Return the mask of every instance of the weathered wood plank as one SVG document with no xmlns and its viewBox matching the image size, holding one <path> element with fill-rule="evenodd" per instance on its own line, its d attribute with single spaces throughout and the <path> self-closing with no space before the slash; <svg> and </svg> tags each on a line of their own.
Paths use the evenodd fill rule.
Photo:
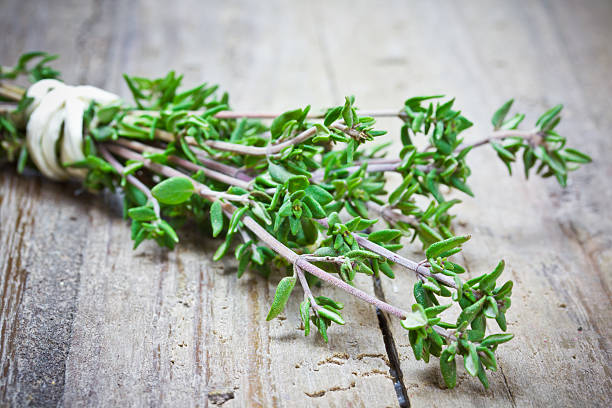
<svg viewBox="0 0 612 408">
<path fill-rule="evenodd" d="M 148 2 L 66 1 L 49 3 L 2 1 L 0 17 L 2 61 L 13 61 L 22 51 L 38 48 L 62 54 L 59 65 L 69 82 L 87 82 L 128 95 L 120 74 L 161 75 L 171 68 L 184 73 L 189 84 L 204 80 L 221 83 L 232 95 L 235 108 L 280 110 L 310 103 L 317 107 L 338 103 L 344 94 L 353 93 L 370 108 L 400 106 L 406 95 L 441 91 L 456 96 L 467 115 L 478 123 L 470 138 L 486 133 L 491 107 L 514 95 L 520 108 L 533 116 L 551 103 L 566 102 L 563 132 L 585 138 L 585 148 L 597 161 L 574 175 L 568 190 L 562 191 L 552 182 L 507 177 L 490 152 L 474 152 L 473 186 L 478 198 L 463 203 L 458 231 L 474 231 L 474 240 L 466 247 L 465 258 L 473 274 L 490 269 L 497 258 L 505 257 L 517 288 L 508 323 L 518 338 L 499 350 L 502 371 L 491 376 L 492 390 L 484 393 L 478 383 L 463 373 L 457 391 L 443 390 L 435 362 L 429 367 L 414 361 L 404 331 L 391 319 L 402 362 L 403 375 L 413 406 L 602 405 L 610 404 L 610 295 L 612 251 L 609 183 L 612 167 L 606 163 L 612 142 L 605 132 L 612 124 L 606 105 L 612 91 L 606 69 L 612 61 L 609 45 L 611 6 L 604 1 L 580 4 L 477 2 L 463 5 L 392 2 L 386 8 L 351 2 L 320 2 L 315 6 L 279 2 L 252 5 L 235 2 L 205 4 L 195 1 L 150 6 Z M 303 340 L 295 312 L 269 324 L 263 321 L 275 286 L 254 275 L 236 281 L 232 263 L 212 264 L 210 258 L 218 242 L 205 240 L 196 231 L 184 231 L 202 246 L 184 242 L 174 253 L 148 245 L 132 253 L 128 227 L 120 218 L 113 197 L 70 197 L 74 187 L 51 184 L 36 177 L 19 177 L 3 170 L 0 180 L 0 325 L 0 402 L 12 404 L 115 405 L 334 406 L 390 406 L 398 404 L 388 372 L 386 354 L 373 309 L 331 291 L 347 303 L 349 325 L 334 330 L 329 347 L 312 338 Z M 411 282 L 384 282 L 386 300 L 405 306 L 410 302 Z M 300 296 L 292 297 L 288 310 L 295 311 Z M 396 130 L 397 121 L 381 121 L 381 125 Z"/>
<path fill-rule="evenodd" d="M 287 319 L 266 323 L 265 318 L 276 284 L 252 275 L 236 282 L 234 264 L 214 265 L 209 261 L 218 241 L 205 242 L 200 234 L 189 235 L 192 240 L 205 245 L 190 245 L 188 239 L 173 253 L 146 244 L 134 254 L 129 241 L 129 230 L 111 201 L 91 197 L 80 204 L 79 220 L 88 219 L 73 236 L 83 248 L 78 250 L 53 243 L 58 257 L 67 257 L 78 251 L 80 267 L 73 275 L 78 278 L 69 321 L 62 327 L 71 334 L 65 343 L 68 353 L 55 363 L 39 356 L 39 360 L 62 368 L 59 393 L 37 403 L 59 402 L 65 406 L 157 405 L 293 406 L 297 405 L 348 406 L 397 405 L 397 400 L 389 374 L 385 348 L 374 309 L 327 289 L 322 292 L 345 300 L 351 325 L 331 330 L 332 342 L 327 346 L 313 336 L 304 340 L 296 313 L 300 296 L 292 298 Z M 279 23 L 276 30 L 266 30 L 267 15 L 256 8 L 242 8 L 231 4 L 204 6 L 199 1 L 174 7 L 150 7 L 96 2 L 69 11 L 62 7 L 60 11 L 84 22 L 81 34 L 61 41 L 39 41 L 36 46 L 63 54 L 66 48 L 77 47 L 78 69 L 65 71 L 68 82 L 79 80 L 127 93 L 120 85 L 120 73 L 126 71 L 143 75 L 160 75 L 171 67 L 187 74 L 190 83 L 200 80 L 199 76 L 231 85 L 242 106 L 281 109 L 295 104 L 295 90 L 286 86 L 287 77 L 277 74 L 290 71 L 295 48 L 289 36 L 281 35 L 301 22 L 297 12 L 278 6 Z M 269 54 L 251 54 L 249 38 L 276 45 L 288 58 L 270 70 Z M 21 403 L 28 400 L 18 381 L 8 384 L 6 400 Z M 325 94 L 302 84 L 302 100 L 327 105 Z M 318 63 L 305 61 L 304 68 L 313 79 L 326 76 Z M 22 180 L 8 173 L 9 182 L 3 184 L 11 193 L 23 191 Z M 44 208 L 34 198 L 27 203 L 42 212 L 49 211 L 58 199 L 51 199 Z M 20 331 L 48 328 L 46 322 L 29 322 Z M 41 369 L 17 366 L 20 375 L 40 374 Z M 13 208 L 3 213 L 7 222 L 15 217 Z M 23 301 L 20 314 L 33 313 Z M 42 23 L 35 31 L 54 30 Z M 362 285 L 371 292 L 371 282 L 365 279 Z M 64 68 L 71 62 L 62 60 L 59 67 Z M 25 299 L 32 289 L 26 284 Z M 262 106 L 262 96 L 271 98 Z M 22 237 L 31 241 L 32 232 Z M 42 304 L 54 304 L 48 298 Z M 52 229 L 59 221 L 46 227 Z"/>
<path fill-rule="evenodd" d="M 489 392 L 478 391 L 477 381 L 464 374 L 460 377 L 458 389 L 452 392 L 440 390 L 440 375 L 414 361 L 404 331 L 396 323 L 394 330 L 403 360 L 402 367 L 412 403 L 423 406 L 434 400 L 441 406 L 456 404 L 514 406 L 610 406 L 610 344 L 611 322 L 609 282 L 611 222 L 606 202 L 610 201 L 610 191 L 602 191 L 601 186 L 609 184 L 610 164 L 606 162 L 612 150 L 606 132 L 597 129 L 596 122 L 609 122 L 609 113 L 599 110 L 599 117 L 588 109 L 589 93 L 576 78 L 583 67 L 593 65 L 590 60 L 569 59 L 563 41 L 567 38 L 581 38 L 584 31 L 609 32 L 610 5 L 597 4 L 605 19 L 572 3 L 565 9 L 536 4 L 524 9 L 508 2 L 491 8 L 487 1 L 440 9 L 439 19 L 447 24 L 445 30 L 429 32 L 435 50 L 453 41 L 455 51 L 437 56 L 439 64 L 458 68 L 459 73 L 451 72 L 449 80 L 455 82 L 463 78 L 468 84 L 457 96 L 466 113 L 478 120 L 472 135 L 485 134 L 491 107 L 514 95 L 523 112 L 538 112 L 559 101 L 565 102 L 567 112 L 561 128 L 573 143 L 578 143 L 594 157 L 595 163 L 574 174 L 567 190 L 560 189 L 556 183 L 534 179 L 525 184 L 519 170 L 513 179 L 507 178 L 505 168 L 494 159 L 492 152 L 474 152 L 471 162 L 474 172 L 471 185 L 478 199 L 465 199 L 459 210 L 458 232 L 475 234 L 464 250 L 464 259 L 473 275 L 491 270 L 496 259 L 506 258 L 509 277 L 516 281 L 513 306 L 509 313 L 509 331 L 517 334 L 514 341 L 498 349 L 500 372 L 491 377 L 492 388 Z M 400 301 L 411 291 L 410 285 L 398 281 L 384 285 L 387 299 Z M 601 61 L 610 61 L 612 53 L 599 47 L 597 57 Z M 550 8 L 565 17 L 565 24 L 559 24 Z M 413 391 L 407 376 L 418 372 Z M 574 12 L 582 14 L 582 20 L 567 22 Z M 485 9 L 492 11 L 485 17 L 480 11 Z M 462 393 L 467 388 L 473 392 Z"/>
</svg>

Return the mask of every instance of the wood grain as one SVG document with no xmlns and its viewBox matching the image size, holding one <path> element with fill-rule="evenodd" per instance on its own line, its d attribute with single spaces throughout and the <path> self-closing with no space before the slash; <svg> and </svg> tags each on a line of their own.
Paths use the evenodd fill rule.
<svg viewBox="0 0 612 408">
<path fill-rule="evenodd" d="M 456 97 L 465 114 L 477 124 L 467 137 L 476 139 L 486 133 L 492 108 L 511 96 L 532 121 L 544 108 L 561 101 L 567 106 L 561 130 L 593 156 L 596 161 L 572 176 L 566 191 L 551 181 L 524 181 L 519 167 L 511 179 L 489 151 L 475 152 L 471 160 L 476 200 L 464 199 L 456 229 L 474 233 L 463 258 L 473 275 L 488 270 L 503 256 L 516 286 L 508 327 L 517 337 L 499 349 L 500 371 L 490 376 L 491 390 L 485 392 L 475 380 L 462 372 L 457 390 L 444 390 L 435 360 L 428 366 L 414 360 L 404 331 L 392 318 L 389 325 L 401 359 L 401 372 L 412 406 L 603 406 L 612 404 L 610 275 L 612 261 L 610 165 L 612 116 L 608 113 L 612 84 L 609 78 L 612 5 L 607 1 L 569 2 L 447 2 L 425 3 L 393 1 L 381 6 L 359 2 L 179 2 L 63 1 L 45 2 L 1 0 L 0 5 L 0 58 L 3 65 L 12 63 L 25 50 L 42 49 L 61 54 L 58 65 L 68 83 L 90 83 L 128 96 L 120 74 L 161 75 L 171 68 L 185 74 L 187 86 L 204 80 L 219 83 L 230 92 L 235 109 L 281 110 L 311 104 L 317 108 L 338 103 L 345 94 L 354 94 L 371 109 L 399 106 L 409 94 L 443 92 Z M 219 242 L 205 239 L 197 229 L 185 228 L 181 245 L 172 253 L 147 244 L 132 252 L 128 225 L 121 219 L 118 199 L 111 195 L 74 194 L 78 186 L 51 183 L 35 175 L 19 176 L 4 166 L 0 176 L 0 406 L 368 406 L 398 406 L 398 400 L 375 310 L 327 287 L 322 291 L 346 302 L 348 325 L 334 328 L 329 346 L 312 337 L 305 339 L 295 312 L 301 296 L 293 296 L 282 319 L 264 322 L 276 283 L 251 274 L 236 281 L 234 262 L 212 263 L 211 256 Z M 412 302 L 412 277 L 398 271 L 396 281 L 382 281 L 386 300 L 405 306 Z M 398 123 L 388 119 L 379 123 L 392 131 L 389 140 L 397 140 Z M 360 287 L 373 293 L 371 280 L 361 279 Z"/>
</svg>

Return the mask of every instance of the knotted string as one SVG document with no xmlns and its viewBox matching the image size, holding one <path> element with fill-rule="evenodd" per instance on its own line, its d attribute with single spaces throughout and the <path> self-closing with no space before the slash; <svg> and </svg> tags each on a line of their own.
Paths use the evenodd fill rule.
<svg viewBox="0 0 612 408">
<path fill-rule="evenodd" d="M 34 100 L 27 109 L 28 120 L 26 128 L 26 146 L 32 160 L 44 176 L 56 180 L 65 180 L 71 177 L 83 179 L 86 173 L 83 169 L 64 167 L 64 164 L 76 162 L 85 159 L 83 151 L 83 116 L 89 104 L 93 101 L 103 104 L 107 104 L 120 100 L 118 96 L 93 86 L 70 86 L 53 79 L 44 79 L 33 84 L 28 90 L 26 95 Z"/>
</svg>

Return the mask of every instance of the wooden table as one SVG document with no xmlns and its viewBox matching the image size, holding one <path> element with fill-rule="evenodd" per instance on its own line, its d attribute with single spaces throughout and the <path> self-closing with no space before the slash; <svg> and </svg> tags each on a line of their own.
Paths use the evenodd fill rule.
<svg viewBox="0 0 612 408">
<path fill-rule="evenodd" d="M 611 406 L 611 363 L 612 161 L 612 79 L 612 3 L 608 1 L 440 2 L 248 2 L 46 1 L 1 0 L 0 5 L 0 58 L 3 65 L 12 64 L 23 51 L 41 49 L 62 55 L 57 64 L 68 83 L 88 83 L 129 96 L 120 74 L 161 75 L 171 68 L 185 74 L 187 85 L 206 80 L 219 83 L 230 92 L 235 109 L 278 111 L 310 104 L 318 108 L 340 103 L 351 92 L 363 108 L 400 108 L 407 96 L 441 92 L 457 97 L 457 104 L 477 125 L 467 133 L 470 141 L 486 135 L 493 110 L 511 96 L 531 125 L 544 109 L 562 101 L 566 108 L 560 131 L 594 158 L 594 163 L 571 175 L 568 188 L 562 190 L 553 180 L 525 179 L 519 164 L 512 179 L 490 149 L 472 153 L 472 186 L 478 199 L 463 198 L 455 230 L 475 235 L 463 254 L 471 275 L 489 271 L 502 256 L 508 262 L 507 275 L 516 282 L 508 328 L 517 338 L 499 349 L 500 370 L 490 376 L 491 389 L 486 391 L 461 369 L 456 390 L 444 390 L 436 361 L 428 365 L 414 360 L 406 334 L 392 318 L 386 328 L 399 356 L 400 385 L 389 372 L 390 359 L 374 309 L 329 288 L 322 290 L 346 301 L 348 325 L 333 328 L 328 346 L 313 336 L 304 339 L 296 311 L 300 296 L 292 296 L 285 318 L 264 322 L 276 285 L 252 274 L 235 280 L 235 262 L 212 263 L 211 256 L 220 241 L 207 240 L 195 231 L 183 231 L 184 240 L 172 253 L 149 243 L 132 252 L 128 225 L 121 217 L 116 196 L 80 194 L 76 185 L 57 184 L 33 175 L 19 176 L 7 166 L 0 172 L 0 406 L 73 406 L 398 406 L 398 396 L 407 395 L 412 406 Z M 413 277 L 399 270 L 396 281 L 384 281 L 378 293 L 398 305 L 410 305 Z M 398 144 L 399 122 L 385 119 L 379 124 L 391 130 L 390 140 Z M 360 279 L 359 286 L 374 293 L 372 280 Z"/>
</svg>

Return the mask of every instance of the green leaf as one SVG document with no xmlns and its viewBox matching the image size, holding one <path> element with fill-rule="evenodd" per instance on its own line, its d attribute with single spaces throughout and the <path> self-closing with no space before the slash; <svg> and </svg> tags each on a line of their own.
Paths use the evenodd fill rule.
<svg viewBox="0 0 612 408">
<path fill-rule="evenodd" d="M 325 218 L 326 214 L 326 213 L 322 206 L 311 196 L 306 195 L 303 199 L 303 201 L 308 207 L 312 213 L 312 217 L 316 219 L 320 219 Z"/>
<path fill-rule="evenodd" d="M 466 308 L 461 312 L 457 320 L 457 326 L 460 326 L 464 321 L 469 323 L 473 321 L 481 311 L 482 308 L 485 301 L 485 297 L 483 297 L 477 301 L 477 302 Z"/>
<path fill-rule="evenodd" d="M 318 305 L 325 306 L 330 306 L 334 308 L 335 309 L 340 310 L 344 308 L 344 304 L 333 300 L 330 298 L 323 296 L 319 296 L 315 297 L 315 300 Z"/>
<path fill-rule="evenodd" d="M 213 237 L 217 237 L 222 230 L 224 223 L 222 206 L 221 201 L 217 200 L 212 203 L 210 211 L 210 215 Z"/>
<path fill-rule="evenodd" d="M 427 188 L 431 193 L 434 197 L 438 203 L 444 202 L 444 198 L 438 189 L 437 174 L 436 170 L 432 169 L 425 177 L 425 183 Z"/>
<path fill-rule="evenodd" d="M 440 357 L 440 367 L 443 378 L 445 383 L 447 387 L 451 389 L 455 387 L 456 383 L 456 361 L 454 353 L 447 347 L 442 353 Z"/>
<path fill-rule="evenodd" d="M 524 120 L 525 116 L 524 114 L 519 114 L 518 112 L 515 116 L 507 120 L 502 124 L 501 129 L 508 130 L 516 129 L 520 123 Z"/>
<path fill-rule="evenodd" d="M 408 313 L 405 319 L 400 321 L 401 326 L 407 330 L 414 330 L 419 329 L 426 326 L 428 320 L 424 309 L 421 305 L 417 303 L 412 306 L 412 313 Z"/>
<path fill-rule="evenodd" d="M 296 277 L 284 277 L 279 283 L 276 289 L 274 299 L 269 312 L 266 319 L 268 322 L 280 314 L 284 309 L 286 303 L 295 285 L 296 281 Z"/>
<path fill-rule="evenodd" d="M 410 172 L 404 179 L 403 181 L 398 188 L 391 193 L 389 197 L 389 203 L 393 205 L 397 203 L 400 199 L 403 193 L 410 184 L 412 180 L 413 176 Z"/>
<path fill-rule="evenodd" d="M 497 363 L 496 358 L 494 353 L 491 349 L 482 346 L 478 346 L 477 349 L 481 362 L 487 368 L 492 371 L 497 371 Z"/>
<path fill-rule="evenodd" d="M 446 305 L 441 305 L 430 307 L 425 309 L 426 317 L 430 318 L 434 317 L 446 310 L 450 307 L 452 306 L 452 304 L 448 304 Z"/>
<path fill-rule="evenodd" d="M 549 126 L 560 112 L 563 108 L 563 105 L 559 104 L 550 109 L 546 112 L 537 120 L 536 124 L 540 129 L 545 130 L 549 129 Z"/>
<path fill-rule="evenodd" d="M 290 177 L 287 181 L 287 186 L 289 193 L 293 193 L 297 191 L 306 189 L 309 185 L 309 181 L 307 177 L 302 175 L 297 175 Z"/>
<path fill-rule="evenodd" d="M 379 243 L 385 243 L 393 240 L 401 236 L 402 232 L 396 229 L 385 229 L 383 230 L 376 231 L 368 235 L 368 240 L 372 242 Z"/>
<path fill-rule="evenodd" d="M 219 261 L 225 254 L 229 248 L 229 241 L 227 240 L 220 245 L 213 256 L 213 261 Z"/>
<path fill-rule="evenodd" d="M 323 307 L 318 309 L 317 312 L 319 315 L 340 325 L 344 325 L 346 323 L 343 319 L 340 315 L 340 314 L 334 312 L 328 309 Z"/>
<path fill-rule="evenodd" d="M 327 326 L 324 319 L 322 318 L 316 318 L 316 320 L 315 321 L 320 334 L 325 342 L 328 343 Z"/>
<path fill-rule="evenodd" d="M 459 190 L 469 195 L 470 196 L 474 197 L 474 195 L 470 188 L 467 185 L 467 184 L 457 177 L 455 176 L 451 176 L 450 179 L 452 185 Z"/>
<path fill-rule="evenodd" d="M 481 361 L 479 361 L 479 363 L 477 375 L 479 379 L 483 385 L 485 389 L 489 389 L 489 384 L 488 379 L 487 379 L 485 370 Z"/>
<path fill-rule="evenodd" d="M 419 304 L 424 307 L 428 307 L 432 304 L 431 303 L 427 297 L 427 293 L 426 293 L 424 288 L 423 287 L 423 282 L 419 279 L 414 285 L 413 291 L 414 297 L 414 298 L 417 302 Z"/>
<path fill-rule="evenodd" d="M 416 114 L 411 125 L 412 131 L 415 133 L 419 132 L 422 126 L 424 119 L 424 113 L 420 112 L 421 113 Z"/>
<path fill-rule="evenodd" d="M 339 106 L 329 110 L 326 115 L 324 120 L 324 124 L 325 126 L 329 126 L 338 119 L 341 115 L 343 108 L 343 106 Z"/>
<path fill-rule="evenodd" d="M 487 299 L 487 306 L 486 304 L 484 315 L 489 318 L 496 318 L 499 312 L 497 304 L 497 302 L 492 296 L 488 296 Z"/>
<path fill-rule="evenodd" d="M 575 149 L 569 148 L 564 149 L 566 150 L 560 150 L 559 153 L 566 161 L 578 163 L 589 163 L 592 161 L 591 157 L 586 154 Z"/>
<path fill-rule="evenodd" d="M 19 174 L 22 174 L 25 168 L 25 166 L 27 162 L 28 156 L 28 152 L 25 143 L 20 150 L 20 152 L 18 160 L 17 170 Z"/>
<path fill-rule="evenodd" d="M 242 217 L 246 212 L 248 208 L 249 207 L 241 207 L 236 210 L 232 215 L 229 225 L 227 234 L 230 235 L 234 234 L 238 228 L 239 224 L 240 221 Z"/>
<path fill-rule="evenodd" d="M 358 258 L 372 258 L 376 259 L 380 257 L 379 255 L 373 252 L 365 250 L 352 250 L 343 255 L 351 259 Z"/>
<path fill-rule="evenodd" d="M 484 276 L 479 282 L 478 289 L 484 293 L 488 293 L 495 288 L 496 281 L 498 277 L 502 274 L 503 270 L 504 270 L 505 264 L 504 260 L 501 260 L 496 267 L 494 271 Z"/>
<path fill-rule="evenodd" d="M 464 365 L 466 370 L 471 376 L 475 376 L 478 374 L 479 360 L 476 347 L 471 341 L 468 345 L 468 351 L 469 349 L 468 355 L 464 356 Z"/>
<path fill-rule="evenodd" d="M 499 155 L 502 159 L 504 159 L 508 161 L 514 161 L 515 159 L 515 155 L 505 148 L 500 144 L 496 142 L 492 141 L 490 143 L 493 148 Z"/>
<path fill-rule="evenodd" d="M 352 128 L 353 126 L 353 119 L 351 98 L 347 97 L 345 97 L 345 104 L 341 112 L 344 121 L 347 127 Z"/>
<path fill-rule="evenodd" d="M 496 111 L 492 117 L 491 122 L 493 126 L 497 131 L 502 125 L 514 101 L 515 100 L 511 99 L 506 102 Z"/>
<path fill-rule="evenodd" d="M 331 194 L 321 187 L 316 185 L 310 185 L 304 190 L 308 196 L 312 197 L 320 204 L 324 206 L 328 204 L 333 201 L 333 197 Z"/>
<path fill-rule="evenodd" d="M 155 186 L 151 191 L 154 197 L 161 203 L 171 205 L 176 205 L 184 202 L 188 200 L 194 192 L 194 186 L 191 180 L 185 177 L 173 177 L 163 181 Z"/>
<path fill-rule="evenodd" d="M 505 315 L 504 313 L 500 311 L 497 316 L 496 318 L 496 322 L 497 322 L 501 330 L 505 331 L 506 329 L 507 331 L 507 324 L 506 320 Z"/>
<path fill-rule="evenodd" d="M 308 336 L 310 331 L 310 300 L 306 299 L 300 303 L 300 314 L 302 321 L 304 325 L 304 332 L 305 336 Z"/>
<path fill-rule="evenodd" d="M 286 182 L 295 175 L 286 170 L 283 166 L 270 162 L 268 168 L 269 173 L 272 179 L 278 183 L 284 184 Z"/>
<path fill-rule="evenodd" d="M 164 232 L 173 242 L 178 243 L 179 239 L 176 233 L 172 227 L 164 220 L 160 220 L 159 222 L 159 226 Z"/>
<path fill-rule="evenodd" d="M 494 334 L 486 337 L 480 344 L 482 347 L 486 347 L 493 346 L 507 342 L 511 340 L 514 336 L 513 334 L 509 333 L 501 333 L 497 334 Z"/>
<path fill-rule="evenodd" d="M 426 251 L 426 257 L 429 259 L 434 259 L 442 254 L 459 246 L 468 241 L 471 237 L 471 235 L 465 235 L 463 236 L 458 236 L 435 243 L 429 246 Z"/>
<path fill-rule="evenodd" d="M 298 120 L 302 117 L 303 113 L 303 109 L 295 109 L 297 110 L 288 111 L 283 113 L 274 119 L 271 125 L 270 130 L 272 139 L 277 139 L 282 135 L 284 127 L 288 122 L 294 120 Z"/>
<path fill-rule="evenodd" d="M 157 216 L 152 208 L 147 206 L 141 206 L 139 207 L 135 207 L 128 210 L 128 214 L 133 220 L 138 221 L 151 221 L 157 219 Z"/>
</svg>

